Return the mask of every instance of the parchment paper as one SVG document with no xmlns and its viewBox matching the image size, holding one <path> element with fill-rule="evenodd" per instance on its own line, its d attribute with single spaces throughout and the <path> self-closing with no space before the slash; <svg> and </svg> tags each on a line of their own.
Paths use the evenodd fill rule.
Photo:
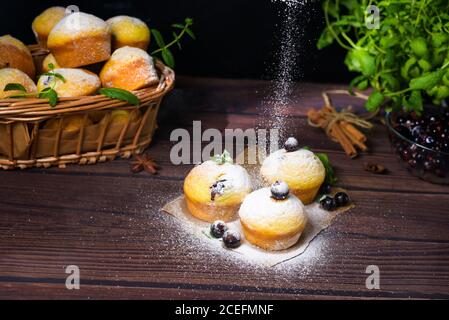
<svg viewBox="0 0 449 320">
<path fill-rule="evenodd" d="M 274 266 L 297 257 L 305 252 L 312 240 L 322 231 L 329 227 L 335 218 L 340 214 L 352 208 L 352 205 L 333 212 L 322 210 L 317 202 L 310 205 L 306 206 L 306 211 L 309 221 L 300 239 L 296 245 L 289 249 L 283 251 L 273 252 L 264 250 L 252 245 L 247 241 L 245 241 L 241 226 L 239 221 L 228 223 L 229 227 L 239 231 L 242 236 L 242 244 L 239 248 L 230 250 L 225 248 L 220 240 L 210 237 L 209 232 L 210 223 L 204 222 L 192 216 L 188 211 L 184 196 L 180 196 L 166 205 L 162 210 L 176 218 L 188 228 L 190 229 L 193 234 L 208 242 L 212 245 L 216 245 L 219 250 L 228 250 L 232 253 L 242 255 L 249 260 L 268 266 Z"/>
</svg>

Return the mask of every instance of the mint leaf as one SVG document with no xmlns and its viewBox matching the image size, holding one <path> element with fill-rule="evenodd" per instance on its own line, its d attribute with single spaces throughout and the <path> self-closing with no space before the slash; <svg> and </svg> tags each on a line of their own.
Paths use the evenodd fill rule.
<svg viewBox="0 0 449 320">
<path fill-rule="evenodd" d="M 194 40 L 196 40 L 196 37 L 192 30 L 188 29 L 190 28 L 185 28 L 187 29 L 185 30 L 188 35 Z"/>
<path fill-rule="evenodd" d="M 361 72 L 364 76 L 369 77 L 374 75 L 376 71 L 376 67 L 375 58 L 368 51 L 361 49 L 353 49 L 349 51 L 345 59 L 345 63 L 350 71 Z"/>
<path fill-rule="evenodd" d="M 348 90 L 351 95 L 355 95 L 354 91 L 353 90 L 356 85 L 357 87 L 362 82 L 366 80 L 366 77 L 363 75 L 359 75 L 351 81 L 349 85 L 349 89 Z"/>
<path fill-rule="evenodd" d="M 365 104 L 365 108 L 370 112 L 376 112 L 381 106 L 385 99 L 384 95 L 382 93 L 375 91 L 369 96 L 369 97 L 366 103 Z"/>
<path fill-rule="evenodd" d="M 172 27 L 180 29 L 184 29 L 184 25 L 180 24 L 173 24 Z"/>
<path fill-rule="evenodd" d="M 319 39 L 317 43 L 317 48 L 321 50 L 322 49 L 332 44 L 334 40 L 334 38 L 332 34 L 329 29 L 330 28 L 325 28 L 321 34 Z"/>
<path fill-rule="evenodd" d="M 164 48 L 161 53 L 162 55 L 162 57 L 166 65 L 171 68 L 174 68 L 175 64 L 174 58 L 171 52 L 168 48 Z"/>
<path fill-rule="evenodd" d="M 58 101 L 58 97 L 57 92 L 53 89 L 49 87 L 44 89 L 39 93 L 38 97 L 42 99 L 48 99 L 51 107 L 55 107 L 56 106 Z"/>
<path fill-rule="evenodd" d="M 139 98 L 129 91 L 117 88 L 103 88 L 99 90 L 99 93 L 110 98 L 128 102 L 134 105 L 138 105 L 141 103 L 140 102 Z"/>
<path fill-rule="evenodd" d="M 415 111 L 419 114 L 422 112 L 423 108 L 423 101 L 421 93 L 421 91 L 417 90 L 416 90 L 411 93 L 409 98 L 407 99 L 404 95 L 403 102 L 403 107 L 404 105 L 406 111 Z"/>
<path fill-rule="evenodd" d="M 64 83 L 66 82 L 66 80 L 63 75 L 62 75 L 58 73 L 54 73 L 53 75 Z"/>
<path fill-rule="evenodd" d="M 165 47 L 165 42 L 161 33 L 156 29 L 151 29 L 151 33 L 152 33 L 158 46 L 162 48 L 163 47 Z"/>
<path fill-rule="evenodd" d="M 334 170 L 330 162 L 327 154 L 323 153 L 316 153 L 315 155 L 319 158 L 325 168 L 326 171 L 326 175 L 325 182 L 329 184 L 330 185 L 336 185 L 334 184 L 338 181 L 337 180 L 334 174 Z"/>
<path fill-rule="evenodd" d="M 27 91 L 25 87 L 21 84 L 17 83 L 10 83 L 6 85 L 3 91 L 21 91 L 26 93 Z"/>
<path fill-rule="evenodd" d="M 420 77 L 411 80 L 410 83 L 410 88 L 413 90 L 429 90 L 436 86 L 442 78 L 446 71 L 445 69 L 441 69 L 436 71 L 428 73 Z"/>
</svg>

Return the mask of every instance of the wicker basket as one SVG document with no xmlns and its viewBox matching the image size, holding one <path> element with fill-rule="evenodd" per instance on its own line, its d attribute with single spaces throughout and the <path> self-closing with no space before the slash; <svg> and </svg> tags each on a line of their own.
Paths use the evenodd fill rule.
<svg viewBox="0 0 449 320">
<path fill-rule="evenodd" d="M 51 107 L 46 99 L 8 99 L 0 100 L 0 168 L 5 169 L 58 166 L 64 167 L 68 164 L 93 164 L 115 159 L 117 157 L 128 158 L 135 154 L 142 153 L 151 142 L 156 126 L 156 120 L 159 107 L 163 97 L 173 88 L 175 75 L 173 71 L 157 60 L 156 67 L 160 75 L 160 83 L 156 86 L 133 92 L 142 101 L 138 107 L 123 101 L 114 100 L 102 95 L 71 98 L 60 98 L 57 107 Z M 66 132 L 63 126 L 66 118 L 76 116 L 81 120 L 81 125 L 77 130 Z M 134 117 L 128 116 L 123 123 L 116 124 L 111 119 L 113 110 L 127 110 Z M 47 52 L 36 46 L 29 46 L 35 60 L 41 61 Z M 44 128 L 44 124 L 50 120 L 57 121 L 56 129 L 50 130 Z M 96 123 L 91 121 L 91 117 L 98 118 Z"/>
</svg>

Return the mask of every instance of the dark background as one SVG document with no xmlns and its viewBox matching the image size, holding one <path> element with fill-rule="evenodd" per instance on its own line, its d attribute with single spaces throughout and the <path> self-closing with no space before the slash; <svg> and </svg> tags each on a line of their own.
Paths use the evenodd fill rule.
<svg viewBox="0 0 449 320">
<path fill-rule="evenodd" d="M 171 36 L 170 24 L 177 22 L 182 22 L 186 16 L 195 19 L 193 28 L 198 40 L 184 39 L 182 52 L 175 50 L 177 74 L 214 77 L 271 79 L 278 60 L 282 22 L 282 14 L 285 4 L 274 3 L 270 0 L 189 0 L 106 1 L 102 2 L 86 1 L 35 1 L 11 0 L 3 3 L 0 12 L 0 35 L 10 34 L 29 44 L 35 43 L 30 24 L 36 16 L 48 7 L 56 5 L 67 6 L 73 4 L 77 5 L 81 11 L 94 14 L 104 19 L 117 15 L 132 15 L 144 20 L 149 26 L 160 29 L 167 38 Z M 321 82 L 346 82 L 351 78 L 343 63 L 345 52 L 336 46 L 319 51 L 315 44 L 325 24 L 319 0 L 309 2 L 297 13 L 297 22 L 303 36 L 297 36 L 296 46 L 300 49 L 296 70 L 296 79 L 301 80 Z"/>
</svg>

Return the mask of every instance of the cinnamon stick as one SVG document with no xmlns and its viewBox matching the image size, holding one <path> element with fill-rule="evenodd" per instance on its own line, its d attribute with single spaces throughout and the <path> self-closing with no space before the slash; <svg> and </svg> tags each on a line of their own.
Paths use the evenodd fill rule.
<svg viewBox="0 0 449 320">
<path fill-rule="evenodd" d="M 357 156 L 357 152 L 352 143 L 352 140 L 346 137 L 346 135 L 340 127 L 336 123 L 329 131 L 330 137 L 341 145 L 345 152 L 348 156 L 353 157 Z M 312 123 L 320 127 L 326 131 L 326 121 L 321 112 L 329 112 L 329 110 L 318 111 L 314 109 L 310 109 L 308 112 L 308 117 Z"/>
<path fill-rule="evenodd" d="M 357 152 L 352 143 L 347 137 L 344 133 L 341 128 L 338 124 L 335 124 L 330 130 L 330 132 L 331 136 L 335 138 L 340 144 L 344 150 L 347 155 L 352 158 L 354 158 L 357 156 Z"/>
<path fill-rule="evenodd" d="M 360 131 L 352 125 L 352 124 L 345 121 L 341 121 L 341 125 L 344 130 L 349 133 L 356 139 L 360 142 L 364 142 L 363 143 L 367 141 L 367 137 Z"/>
<path fill-rule="evenodd" d="M 352 143 L 358 147 L 363 151 L 367 151 L 368 149 L 366 145 L 356 137 L 353 133 L 348 130 L 347 126 L 345 126 L 341 123 L 339 123 L 339 125 L 342 130 L 345 134 L 351 141 Z"/>
</svg>

